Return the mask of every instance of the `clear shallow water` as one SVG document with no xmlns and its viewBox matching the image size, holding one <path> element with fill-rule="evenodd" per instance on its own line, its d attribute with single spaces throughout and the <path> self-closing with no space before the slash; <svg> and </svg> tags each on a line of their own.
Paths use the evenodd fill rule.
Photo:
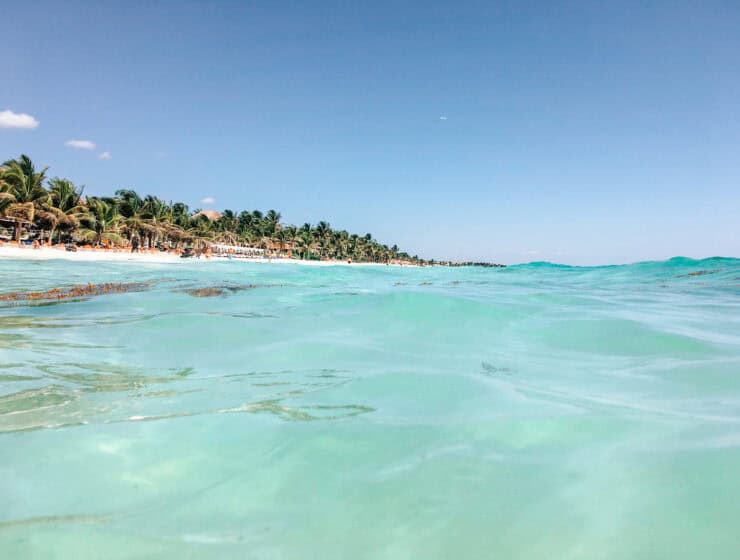
<svg viewBox="0 0 740 560">
<path fill-rule="evenodd" d="M 537 264 L 498 269 L 321 268 L 229 262 L 164 265 L 0 261 L 0 292 L 48 288 L 90 282 L 152 282 L 150 290 L 44 305 L 0 306 L 0 550 L 6 558 L 385 558 L 736 559 L 740 551 L 740 259 L 675 260 L 616 267 L 576 268 Z M 244 287 L 217 297 L 193 297 L 182 289 L 215 286 Z"/>
</svg>

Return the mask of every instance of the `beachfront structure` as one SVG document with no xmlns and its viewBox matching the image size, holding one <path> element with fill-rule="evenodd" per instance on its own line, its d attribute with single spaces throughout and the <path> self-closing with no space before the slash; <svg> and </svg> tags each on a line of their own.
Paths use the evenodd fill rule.
<svg viewBox="0 0 740 560">
<path fill-rule="evenodd" d="M 196 219 L 202 216 L 207 218 L 211 221 L 217 221 L 223 217 L 221 213 L 215 210 L 202 210 L 190 216 L 192 219 Z"/>
<path fill-rule="evenodd" d="M 0 216 L 0 240 L 12 240 L 19 241 L 23 239 L 28 239 L 31 234 L 37 235 L 38 231 L 31 232 L 27 229 L 23 229 L 34 223 L 21 217 L 4 216 Z"/>
<path fill-rule="evenodd" d="M 211 244 L 210 247 L 214 255 L 236 255 L 256 257 L 263 256 L 265 251 L 261 248 L 243 246 L 239 246 L 220 244 Z"/>
</svg>

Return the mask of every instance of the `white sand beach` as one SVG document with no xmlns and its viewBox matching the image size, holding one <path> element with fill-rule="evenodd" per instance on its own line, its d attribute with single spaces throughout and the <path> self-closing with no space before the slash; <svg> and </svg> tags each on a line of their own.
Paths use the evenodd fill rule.
<svg viewBox="0 0 740 560">
<path fill-rule="evenodd" d="M 62 248 L 52 247 L 44 247 L 36 248 L 6 244 L 0 245 L 0 259 L 43 260 L 61 259 L 80 262 L 84 261 L 93 262 L 133 262 L 157 264 L 172 264 L 241 261 L 263 264 L 295 264 L 307 266 L 414 266 L 412 265 L 386 265 L 382 263 L 352 263 L 341 261 L 327 261 L 305 260 L 282 258 L 254 258 L 236 257 L 231 259 L 221 256 L 182 258 L 177 254 L 164 252 L 146 252 L 132 253 L 128 251 L 81 249 L 75 252 L 67 251 Z"/>
</svg>

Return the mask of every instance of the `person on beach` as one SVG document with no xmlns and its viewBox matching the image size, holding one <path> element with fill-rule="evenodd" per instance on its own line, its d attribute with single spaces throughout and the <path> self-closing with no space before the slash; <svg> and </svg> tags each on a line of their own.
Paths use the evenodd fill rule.
<svg viewBox="0 0 740 560">
<path fill-rule="evenodd" d="M 139 242 L 138 237 L 134 237 L 131 241 L 131 253 L 138 253 L 139 251 Z"/>
</svg>

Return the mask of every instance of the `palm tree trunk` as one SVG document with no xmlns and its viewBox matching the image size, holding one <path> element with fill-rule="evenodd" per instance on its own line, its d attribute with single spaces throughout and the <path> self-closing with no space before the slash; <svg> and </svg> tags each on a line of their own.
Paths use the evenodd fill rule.
<svg viewBox="0 0 740 560">
<path fill-rule="evenodd" d="M 22 231 L 22 226 L 21 222 L 15 222 L 15 231 L 14 236 L 16 243 L 20 244 Z"/>
</svg>

